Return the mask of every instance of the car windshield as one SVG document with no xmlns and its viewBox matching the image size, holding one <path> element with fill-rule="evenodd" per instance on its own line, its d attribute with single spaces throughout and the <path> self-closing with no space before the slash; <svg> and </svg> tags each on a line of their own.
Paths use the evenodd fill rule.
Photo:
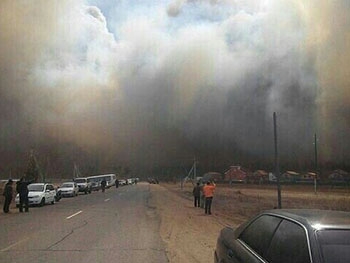
<svg viewBox="0 0 350 263">
<path fill-rule="evenodd" d="M 86 179 L 75 179 L 74 181 L 77 183 L 85 183 L 86 181 Z"/>
<path fill-rule="evenodd" d="M 44 189 L 44 185 L 35 185 L 32 184 L 28 186 L 28 190 L 32 192 L 42 192 Z"/>
<path fill-rule="evenodd" d="M 323 259 L 325 263 L 344 263 L 349 262 L 350 254 L 350 229 L 343 230 L 345 229 L 337 229 L 335 230 L 321 230 L 317 232 L 317 238 L 319 241 L 321 251 Z"/>
<path fill-rule="evenodd" d="M 72 188 L 73 186 L 73 184 L 71 183 L 64 183 L 64 185 L 63 183 L 61 187 L 64 188 Z"/>
</svg>

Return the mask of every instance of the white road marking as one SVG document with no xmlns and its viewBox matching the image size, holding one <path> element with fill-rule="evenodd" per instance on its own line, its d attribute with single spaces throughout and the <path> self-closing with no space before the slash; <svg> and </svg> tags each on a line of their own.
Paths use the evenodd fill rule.
<svg viewBox="0 0 350 263">
<path fill-rule="evenodd" d="M 110 200 L 110 198 L 106 199 L 104 201 L 106 202 Z"/>
<path fill-rule="evenodd" d="M 3 252 L 7 251 L 13 247 L 28 240 L 30 238 L 26 238 L 24 239 L 19 241 L 1 250 L 0 251 L 1 252 Z"/>
<path fill-rule="evenodd" d="M 74 214 L 67 217 L 65 218 L 68 219 L 69 219 L 81 213 L 82 213 L 82 211 L 78 211 L 78 212 Z"/>
</svg>

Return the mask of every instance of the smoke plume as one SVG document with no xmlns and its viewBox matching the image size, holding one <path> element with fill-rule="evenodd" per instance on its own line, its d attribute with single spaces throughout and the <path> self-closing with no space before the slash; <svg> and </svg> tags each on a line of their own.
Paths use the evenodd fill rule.
<svg viewBox="0 0 350 263">
<path fill-rule="evenodd" d="M 0 63 L 1 129 L 0 140 L 3 146 L 1 152 L 4 173 L 22 166 L 29 149 L 34 148 L 48 166 L 58 174 L 67 173 L 75 161 L 85 168 L 87 172 L 112 169 L 120 165 L 138 168 L 147 167 L 178 166 L 184 160 L 198 156 L 204 166 L 211 169 L 237 163 L 270 167 L 273 161 L 273 139 L 272 114 L 276 111 L 278 118 L 279 146 L 281 158 L 290 168 L 312 166 L 314 155 L 313 135 L 318 134 L 320 160 L 344 165 L 350 158 L 350 145 L 346 135 L 350 132 L 349 122 L 350 48 L 350 4 L 344 0 L 330 1 L 270 0 L 231 1 L 227 0 L 207 1 L 194 0 L 155 1 L 151 4 L 136 3 L 132 1 L 112 4 L 107 1 L 19 1 L 3 0 L 0 5 Z"/>
</svg>

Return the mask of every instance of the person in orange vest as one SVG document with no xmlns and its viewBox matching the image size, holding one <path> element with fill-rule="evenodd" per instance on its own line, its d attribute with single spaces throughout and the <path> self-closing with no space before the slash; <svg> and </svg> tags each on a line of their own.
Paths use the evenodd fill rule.
<svg viewBox="0 0 350 263">
<path fill-rule="evenodd" d="M 203 190 L 205 198 L 205 214 L 211 214 L 211 206 L 214 193 L 215 189 L 216 186 L 214 182 L 210 183 L 209 180 L 206 185 L 203 188 Z"/>
</svg>

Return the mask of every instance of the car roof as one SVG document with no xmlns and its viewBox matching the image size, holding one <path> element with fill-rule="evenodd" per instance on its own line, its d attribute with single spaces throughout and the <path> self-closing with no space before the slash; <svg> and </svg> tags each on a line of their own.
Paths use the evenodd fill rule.
<svg viewBox="0 0 350 263">
<path fill-rule="evenodd" d="M 271 214 L 291 219 L 311 228 L 316 229 L 324 229 L 335 228 L 350 229 L 350 212 L 339 211 L 331 210 L 304 209 L 276 209 L 274 210 L 269 210 L 264 212 L 264 214 Z"/>
</svg>

